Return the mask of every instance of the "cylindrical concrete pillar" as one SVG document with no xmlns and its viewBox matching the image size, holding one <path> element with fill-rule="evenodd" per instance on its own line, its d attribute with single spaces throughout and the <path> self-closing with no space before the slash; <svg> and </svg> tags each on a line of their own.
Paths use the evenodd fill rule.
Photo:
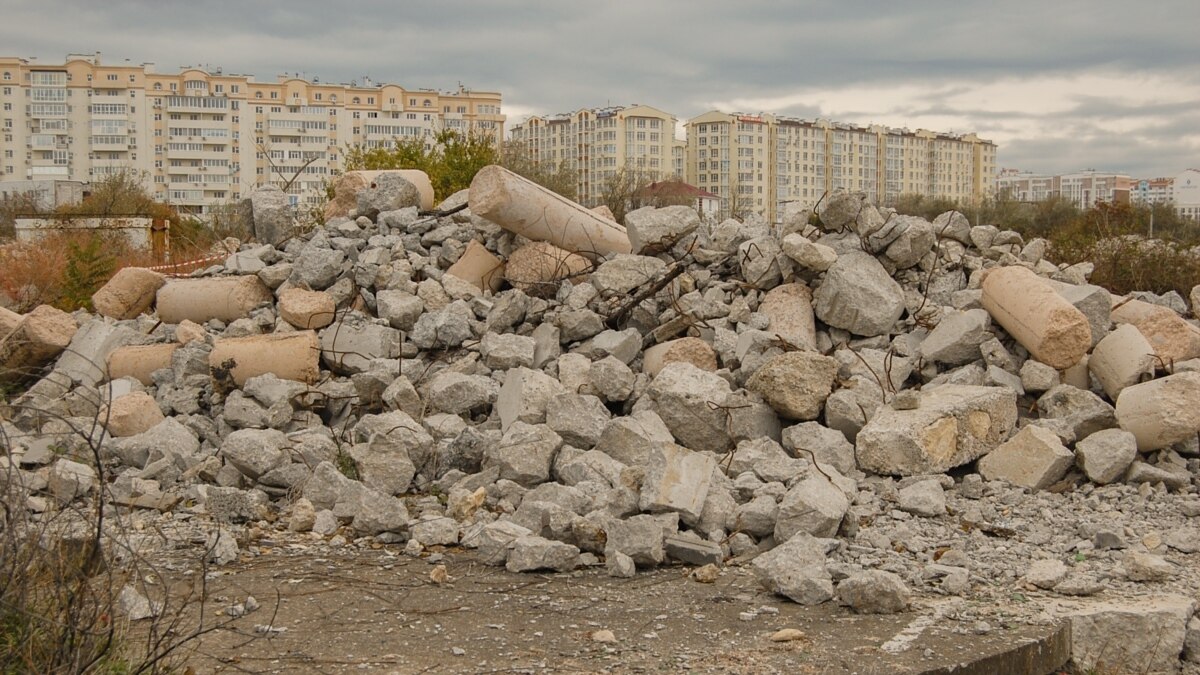
<svg viewBox="0 0 1200 675">
<path fill-rule="evenodd" d="M 313 383 L 319 378 L 318 358 L 320 353 L 320 345 L 315 331 L 308 330 L 296 332 L 256 335 L 238 338 L 218 339 L 209 355 L 209 363 L 214 372 L 214 377 L 224 377 L 227 371 L 235 384 L 241 386 L 249 378 L 268 373 L 274 373 L 278 378 Z"/>
<path fill-rule="evenodd" d="M 982 284 L 982 304 L 996 322 L 1002 326 L 1039 361 L 1060 370 L 1065 369 L 1079 362 L 1091 346 L 1091 330 L 1085 315 L 1054 291 L 1052 287 L 1031 270 L 1017 265 L 988 270 Z"/>
<path fill-rule="evenodd" d="M 477 174 L 470 185 L 469 200 L 471 212 L 495 223 L 507 230 L 537 241 L 544 241 L 573 252 L 592 256 L 613 253 L 631 253 L 631 245 L 624 227 L 498 165 L 483 167 Z"/>
<path fill-rule="evenodd" d="M 132 319 L 149 310 L 155 299 L 157 291 L 165 284 L 165 276 L 148 269 L 133 267 L 127 267 L 120 270 L 102 287 L 92 297 L 93 306 L 98 313 L 104 316 L 119 320 Z"/>
<path fill-rule="evenodd" d="M 132 377 L 145 384 L 152 384 L 151 373 L 159 369 L 170 367 L 173 353 L 181 346 L 176 343 L 156 344 L 118 347 L 109 355 L 106 366 L 108 379 L 115 380 L 124 377 Z"/>
<path fill-rule="evenodd" d="M 1163 448 L 1194 437 L 1200 430 L 1200 373 L 1192 371 L 1180 373 L 1124 388 L 1118 398 L 1115 407 L 1118 424 L 1121 428 L 1134 434 L 1137 440 L 1138 449 L 1143 452 Z"/>
<path fill-rule="evenodd" d="M 201 324 L 215 318 L 227 322 L 248 316 L 251 309 L 274 298 L 272 291 L 257 276 L 252 275 L 172 280 L 157 291 L 157 313 L 160 320 L 166 323 L 176 324 L 186 319 Z"/>
</svg>

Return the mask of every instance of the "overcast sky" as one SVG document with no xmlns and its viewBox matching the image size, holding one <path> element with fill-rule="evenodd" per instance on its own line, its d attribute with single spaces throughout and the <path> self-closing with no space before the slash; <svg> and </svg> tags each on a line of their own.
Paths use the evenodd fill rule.
<svg viewBox="0 0 1200 675">
<path fill-rule="evenodd" d="M 1137 177 L 1174 175 L 1200 161 L 1200 0 L 907 1 L 902 2 L 749 0 L 605 0 L 583 3 L 570 0 L 237 0 L 0 0 L 0 53 L 60 62 L 65 54 L 101 51 L 105 62 L 154 62 L 159 72 L 176 72 L 179 66 L 205 63 L 270 81 L 285 71 L 332 82 L 363 77 L 413 88 L 500 90 L 510 125 L 533 113 L 551 113 L 612 104 L 646 103 L 686 119 L 710 110 L 761 112 L 957 132 L 975 131 L 998 144 L 1000 166 L 1060 174 L 1085 168 L 1126 172 Z"/>
</svg>

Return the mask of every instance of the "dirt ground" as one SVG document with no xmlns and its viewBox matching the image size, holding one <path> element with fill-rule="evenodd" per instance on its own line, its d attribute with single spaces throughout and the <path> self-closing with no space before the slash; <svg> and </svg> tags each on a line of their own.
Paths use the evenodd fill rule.
<svg viewBox="0 0 1200 675">
<path fill-rule="evenodd" d="M 700 583 L 688 577 L 689 566 L 640 571 L 633 579 L 611 579 L 602 567 L 561 574 L 515 574 L 475 562 L 470 552 L 451 550 L 430 559 L 407 557 L 394 547 L 305 550 L 298 546 L 283 546 L 220 568 L 208 568 L 206 626 L 219 617 L 229 622 L 188 645 L 186 662 L 194 673 L 593 673 L 695 672 L 700 673 L 891 673 L 964 672 L 955 666 L 1023 645 L 1027 648 L 1059 630 L 1054 626 L 996 625 L 985 635 L 977 635 L 970 624 L 954 619 L 964 600 L 919 599 L 910 611 L 894 616 L 858 616 L 831 603 L 807 608 L 760 590 L 748 567 L 727 567 L 713 584 Z M 225 616 L 226 609 L 245 600 L 252 595 L 262 607 L 234 621 Z M 776 643 L 769 638 L 778 630 L 791 628 L 803 632 L 801 639 Z M 451 578 L 438 585 L 430 574 L 442 563 Z M 187 583 L 186 573 L 173 580 L 177 588 Z M 189 620 L 194 628 L 196 605 Z"/>
</svg>

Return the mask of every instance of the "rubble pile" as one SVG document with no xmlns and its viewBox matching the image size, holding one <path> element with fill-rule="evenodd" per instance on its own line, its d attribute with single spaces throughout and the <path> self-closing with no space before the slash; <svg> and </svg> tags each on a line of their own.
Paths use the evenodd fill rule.
<svg viewBox="0 0 1200 675">
<path fill-rule="evenodd" d="M 458 545 L 512 571 L 565 570 L 602 563 L 614 577 L 674 561 L 700 566 L 747 562 L 765 588 L 802 604 L 837 601 L 861 612 L 901 612 L 915 594 L 960 596 L 1001 585 L 1070 597 L 1175 580 L 1189 599 L 1199 582 L 1179 565 L 1200 550 L 1196 472 L 1200 467 L 1200 329 L 1178 295 L 1117 297 L 1087 282 L 1089 265 L 1058 266 L 1043 258 L 1047 244 L 946 212 L 932 222 L 878 208 L 860 194 L 839 192 L 773 226 L 756 217 L 705 223 L 688 207 L 644 208 L 629 213 L 623 226 L 494 166 L 430 213 L 431 193 L 415 171 L 347 174 L 321 228 L 298 234 L 273 189 L 249 199 L 260 244 L 244 244 L 222 264 L 179 279 L 125 269 L 95 295 L 95 315 L 42 308 L 10 321 L 0 346 L 0 378 L 39 377 L 4 413 L 8 479 L 34 489 L 26 507 L 34 514 L 97 493 L 89 443 L 98 444 L 113 506 L 206 517 L 238 528 L 265 522 L 343 544 L 363 537 L 413 552 Z M 1200 625 L 1178 593 L 1162 601 L 1173 621 L 1169 648 L 1200 658 Z M 1133 608 L 1083 609 L 1076 636 L 1121 625 Z M 226 536 L 219 556 L 236 560 L 236 541 Z M 71 434 L 97 418 L 105 433 Z"/>
</svg>

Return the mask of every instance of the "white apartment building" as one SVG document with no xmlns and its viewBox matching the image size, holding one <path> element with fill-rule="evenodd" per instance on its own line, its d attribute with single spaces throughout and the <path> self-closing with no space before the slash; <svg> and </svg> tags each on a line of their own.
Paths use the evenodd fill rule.
<svg viewBox="0 0 1200 675">
<path fill-rule="evenodd" d="M 996 180 L 996 191 L 1019 201 L 1030 202 L 1042 201 L 1054 197 L 1061 197 L 1083 209 L 1090 208 L 1098 202 L 1118 202 L 1133 199 L 1136 182 L 1128 175 L 1110 172 L 1102 172 L 1089 169 L 1075 173 L 1059 175 L 1043 175 L 1007 170 L 1001 173 Z"/>
<path fill-rule="evenodd" d="M 681 144 L 674 137 L 676 117 L 650 106 L 640 105 L 581 109 L 574 112 L 545 116 L 532 116 L 511 128 L 511 140 L 523 148 L 535 162 L 556 168 L 564 164 L 578 173 L 577 198 L 583 205 L 594 206 L 604 190 L 606 182 L 623 169 L 637 172 L 655 179 L 678 175 L 677 170 L 682 161 Z"/>
<path fill-rule="evenodd" d="M 103 64 L 98 55 L 70 56 L 62 63 L 44 63 L 30 59 L 0 56 L 0 181 L 55 180 L 93 181 L 127 169 L 145 174 L 152 195 L 186 213 L 205 214 L 217 206 L 247 195 L 255 186 L 271 183 L 287 188 L 295 203 L 318 203 L 327 180 L 342 169 L 346 147 L 360 144 L 369 147 L 394 144 L 395 138 L 430 138 L 437 129 L 481 130 L 502 141 L 505 127 L 499 92 L 408 90 L 393 84 L 360 83 L 330 84 L 298 77 L 281 76 L 275 83 L 260 83 L 246 75 L 224 74 L 220 68 L 186 68 L 175 74 L 156 74 L 153 64 Z"/>
<path fill-rule="evenodd" d="M 1200 221 L 1200 169 L 1187 169 L 1173 179 L 1171 189 L 1171 200 L 1175 207 L 1176 212 L 1182 217 Z"/>
</svg>

